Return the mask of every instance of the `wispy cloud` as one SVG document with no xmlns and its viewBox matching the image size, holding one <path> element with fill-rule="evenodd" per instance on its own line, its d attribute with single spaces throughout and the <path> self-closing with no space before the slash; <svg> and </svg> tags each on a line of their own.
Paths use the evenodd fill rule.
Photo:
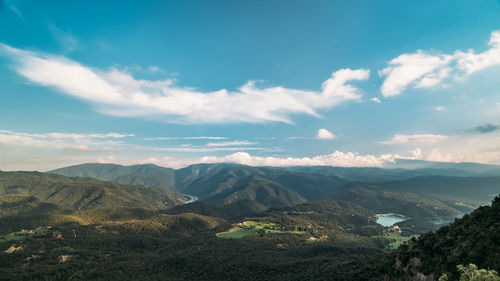
<svg viewBox="0 0 500 281">
<path fill-rule="evenodd" d="M 310 137 L 296 136 L 293 136 L 285 138 L 285 140 L 294 140 L 303 139 L 307 139 Z"/>
<path fill-rule="evenodd" d="M 303 114 L 318 116 L 317 110 L 331 108 L 347 101 L 361 100 L 360 90 L 348 82 L 359 80 L 366 80 L 369 76 L 369 71 L 364 69 L 353 70 L 343 69 L 333 72 L 330 78 L 323 82 L 321 91 L 310 91 L 280 87 L 260 88 L 252 80 L 235 91 L 221 90 L 213 92 L 204 92 L 189 88 L 176 86 L 171 79 L 153 81 L 136 79 L 129 73 L 113 68 L 108 71 L 88 67 L 64 57 L 13 48 L 4 44 L 0 44 L 0 53 L 12 59 L 15 71 L 30 81 L 42 86 L 53 87 L 69 95 L 95 104 L 101 113 L 117 116 L 163 116 L 171 122 L 198 123 L 223 123 L 238 122 L 259 123 L 273 121 L 291 123 L 290 115 Z"/>
<path fill-rule="evenodd" d="M 187 146 L 183 146 L 179 147 L 147 147 L 143 148 L 153 151 L 157 151 L 178 152 L 201 153 L 211 152 L 232 151 L 267 151 L 270 149 L 266 149 L 257 147 L 245 147 L 241 146 L 235 147 L 215 147 L 193 146 L 194 147 Z"/>
<path fill-rule="evenodd" d="M 391 140 L 379 142 L 378 143 L 386 145 L 403 144 L 431 144 L 440 142 L 445 140 L 449 137 L 443 135 L 425 134 L 418 134 L 408 135 L 400 134 L 396 134 Z"/>
<path fill-rule="evenodd" d="M 473 50 L 469 50 L 465 52 L 458 50 L 451 54 L 431 54 L 421 50 L 411 53 L 403 54 L 391 60 L 388 67 L 379 72 L 379 76 L 386 77 L 380 89 L 383 96 L 388 97 L 399 95 L 404 92 L 407 88 L 430 88 L 442 84 L 446 81 L 460 80 L 476 72 L 492 66 L 500 64 L 500 31 L 495 31 L 491 33 L 488 45 L 489 49 L 481 53 L 477 53 Z"/>
<path fill-rule="evenodd" d="M 0 130 L 0 144 L 15 146 L 40 147 L 49 147 L 61 149 L 66 149 L 82 151 L 108 151 L 119 144 L 121 144 L 115 140 L 133 136 L 135 135 L 130 134 L 109 133 L 105 134 L 86 134 L 64 133 L 56 132 L 40 134 L 32 133 L 17 132 L 6 130 Z"/>
<path fill-rule="evenodd" d="M 16 170 L 21 169 L 46 170 L 68 165 L 90 162 L 115 163 L 128 165 L 142 163 L 153 163 L 165 166 L 178 168 L 201 162 L 210 163 L 229 162 L 257 166 L 294 166 L 311 165 L 357 167 L 380 167 L 387 163 L 391 163 L 398 159 L 422 159 L 436 161 L 447 161 L 458 162 L 467 161 L 485 163 L 500 163 L 500 130 L 485 134 L 463 134 L 446 136 L 434 135 L 397 135 L 385 144 L 402 144 L 402 146 L 390 147 L 390 151 L 383 154 L 362 154 L 354 152 L 348 152 L 336 151 L 332 153 L 305 157 L 285 156 L 258 156 L 250 153 L 276 153 L 281 151 L 250 145 L 228 146 L 209 146 L 205 145 L 195 146 L 190 144 L 167 147 L 159 146 L 147 146 L 135 144 L 130 134 L 107 133 L 102 134 L 46 133 L 39 134 L 33 133 L 25 133 L 2 130 L 0 134 L 0 169 Z M 407 152 L 404 145 L 413 146 L 417 144 L 425 147 L 425 152 L 420 148 Z M 225 152 L 232 154 L 219 156 Z"/>
<path fill-rule="evenodd" d="M 157 66 L 152 65 L 148 67 L 148 69 L 151 73 L 155 73 L 164 72 L 161 68 Z"/>
<path fill-rule="evenodd" d="M 111 147 L 90 147 L 86 145 L 77 145 L 75 146 L 71 146 L 66 148 L 66 149 L 74 151 L 89 152 L 95 152 L 108 151 L 112 151 L 115 149 Z"/>
<path fill-rule="evenodd" d="M 3 0 L 4 5 L 11 11 L 22 21 L 24 21 L 24 17 L 20 10 L 9 1 Z M 0 3 L 0 7 L 2 3 L 2 1 L 1 0 Z"/>
<path fill-rule="evenodd" d="M 374 98 L 370 98 L 370 101 L 372 101 L 376 103 L 381 103 L 381 100 L 377 97 L 372 97 Z"/>
<path fill-rule="evenodd" d="M 144 138 L 144 140 L 152 141 L 161 140 L 222 140 L 227 139 L 227 137 L 207 136 L 193 136 L 191 137 L 158 137 L 148 138 Z"/>
<path fill-rule="evenodd" d="M 219 147 L 236 146 L 240 146 L 253 145 L 257 144 L 255 142 L 243 141 L 229 141 L 225 142 L 211 142 L 206 144 L 206 146 L 211 147 Z"/>
<path fill-rule="evenodd" d="M 74 51 L 81 47 L 82 44 L 80 40 L 68 29 L 64 30 L 51 23 L 48 26 L 48 28 L 53 37 L 58 41 L 63 48 L 65 53 L 73 52 Z"/>
</svg>

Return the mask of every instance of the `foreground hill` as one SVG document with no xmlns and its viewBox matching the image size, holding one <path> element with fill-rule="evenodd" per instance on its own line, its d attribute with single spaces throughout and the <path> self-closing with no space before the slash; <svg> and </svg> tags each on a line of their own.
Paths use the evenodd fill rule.
<svg viewBox="0 0 500 281">
<path fill-rule="evenodd" d="M 252 200 L 245 199 L 226 205 L 212 205 L 198 201 L 193 203 L 177 206 L 167 210 L 161 211 L 161 213 L 170 214 L 195 213 L 200 215 L 220 218 L 225 219 L 230 223 L 236 224 L 246 221 L 255 221 L 271 223 L 285 230 L 298 230 L 314 237 L 319 237 L 326 235 L 331 238 L 341 235 L 346 239 L 346 234 L 354 234 L 368 237 L 382 234 L 383 227 L 375 222 L 375 213 L 372 212 L 358 205 L 351 203 L 333 200 L 326 200 L 309 203 L 300 204 L 290 207 L 283 207 L 267 209 L 262 205 Z M 354 235 L 349 239 L 356 239 Z"/>
<path fill-rule="evenodd" d="M 368 280 L 368 275 L 356 265 L 360 260 L 382 253 L 386 239 L 377 236 L 383 229 L 374 223 L 373 213 L 353 204 L 331 201 L 326 201 L 270 210 L 265 212 L 259 211 L 263 206 L 249 200 L 244 200 L 229 205 L 214 206 L 199 202 L 188 204 L 164 211 L 160 211 L 132 208 L 117 208 L 93 209 L 58 215 L 68 220 L 52 221 L 50 225 L 34 225 L 26 231 L 5 231 L 6 224 L 0 223 L 0 280 L 24 280 L 43 279 L 72 280 L 325 280 L 336 280 L 335 276 L 343 276 L 342 280 Z M 240 221 L 250 222 L 263 228 L 248 230 L 254 234 L 233 238 L 219 238 L 216 233 L 227 231 Z M 231 211 L 245 209 L 252 213 L 233 216 Z M 23 220 L 24 216 L 14 215 L 10 217 Z"/>
<path fill-rule="evenodd" d="M 87 178 L 73 178 L 57 175 L 34 172 L 0 172 L 0 193 L 12 208 L 17 204 L 22 204 L 37 201 L 47 204 L 52 204 L 62 209 L 68 209 L 73 211 L 108 207 L 132 207 L 158 209 L 168 208 L 178 204 L 182 204 L 186 200 L 183 196 L 167 191 L 161 188 L 136 185 L 126 185 L 110 182 L 105 182 Z"/>
<path fill-rule="evenodd" d="M 252 219 L 263 220 L 282 225 L 286 228 L 296 229 L 299 228 L 317 238 L 323 237 L 328 239 L 336 239 L 339 237 L 356 240 L 362 237 L 374 237 L 382 235 L 383 227 L 376 223 L 375 214 L 372 212 L 356 204 L 333 200 L 323 200 L 312 203 L 301 204 L 291 207 L 273 208 L 259 214 L 252 216 L 246 216 L 246 220 Z M 349 234 L 354 234 L 350 238 Z"/>
<path fill-rule="evenodd" d="M 476 265 L 480 268 L 491 269 L 500 272 L 500 197 L 496 197 L 491 206 L 485 206 L 480 208 L 449 225 L 441 228 L 435 232 L 426 233 L 418 239 L 400 247 L 397 251 L 390 255 L 389 261 L 385 269 L 387 280 L 414 280 L 420 274 L 420 280 L 437 280 L 443 273 L 447 273 L 449 280 L 458 280 L 457 265 L 467 265 L 471 263 Z"/>
</svg>

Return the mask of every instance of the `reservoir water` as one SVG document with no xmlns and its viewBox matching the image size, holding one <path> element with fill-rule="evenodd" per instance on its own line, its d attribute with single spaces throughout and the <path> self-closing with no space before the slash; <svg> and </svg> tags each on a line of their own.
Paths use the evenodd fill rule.
<svg viewBox="0 0 500 281">
<path fill-rule="evenodd" d="M 388 213 L 390 214 L 386 214 L 378 215 L 377 222 L 379 224 L 384 225 L 382 226 L 388 227 L 392 226 L 397 223 L 400 222 L 404 221 L 408 219 L 404 216 L 398 214 L 392 213 Z"/>
<path fill-rule="evenodd" d="M 198 200 L 199 198 L 197 196 L 184 194 L 183 195 L 189 198 L 188 201 L 185 202 L 185 204 L 192 203 Z"/>
</svg>

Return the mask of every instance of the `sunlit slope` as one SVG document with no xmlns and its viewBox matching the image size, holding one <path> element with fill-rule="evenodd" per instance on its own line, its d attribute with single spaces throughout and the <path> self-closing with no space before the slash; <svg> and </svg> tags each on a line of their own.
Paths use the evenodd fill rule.
<svg viewBox="0 0 500 281">
<path fill-rule="evenodd" d="M 168 208 L 182 203 L 186 200 L 183 196 L 167 191 L 161 188 L 136 185 L 126 185 L 110 182 L 99 181 L 87 178 L 71 178 L 57 175 L 34 172 L 0 172 L 0 195 L 6 195 L 35 198 L 40 202 L 53 204 L 62 209 L 79 210 L 108 207 L 133 207 L 159 209 Z"/>
</svg>

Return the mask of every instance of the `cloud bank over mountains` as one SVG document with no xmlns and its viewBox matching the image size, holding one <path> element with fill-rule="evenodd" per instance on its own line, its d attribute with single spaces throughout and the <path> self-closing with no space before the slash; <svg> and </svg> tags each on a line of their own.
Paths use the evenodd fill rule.
<svg viewBox="0 0 500 281">
<path fill-rule="evenodd" d="M 277 167 L 286 166 L 329 166 L 352 167 L 380 167 L 389 162 L 393 162 L 397 159 L 417 159 L 414 155 L 408 156 L 404 156 L 388 154 L 377 156 L 368 154 L 366 155 L 361 155 L 357 153 L 336 151 L 330 154 L 314 156 L 315 157 L 265 157 L 253 156 L 244 152 L 239 152 L 229 155 L 221 157 L 210 156 L 200 158 L 199 162 L 204 163 L 234 163 L 252 166 L 273 166 Z"/>
<path fill-rule="evenodd" d="M 494 130 L 492 126 L 475 126 L 476 132 L 466 131 L 456 135 L 447 135 L 419 134 L 411 135 L 397 134 L 390 140 L 373 143 L 380 153 L 361 153 L 349 151 L 341 151 L 331 146 L 331 153 L 300 157 L 285 154 L 259 142 L 246 140 L 236 140 L 226 137 L 180 137 L 167 139 L 175 143 L 164 143 L 164 138 L 159 137 L 152 143 L 139 136 L 114 132 L 97 134 L 67 133 L 63 132 L 35 133 L 18 132 L 5 130 L 0 130 L 0 168 L 11 170 L 21 169 L 46 170 L 86 162 L 118 163 L 126 165 L 150 163 L 168 167 L 179 168 L 198 163 L 235 163 L 254 166 L 307 166 L 382 167 L 399 159 L 405 159 L 453 162 L 464 162 L 499 163 L 500 153 L 498 146 L 500 139 L 500 131 Z M 262 152 L 273 153 L 273 156 L 262 156 Z M 310 141 L 323 142 L 317 138 L 310 138 Z M 18 157 L 21 152 L 24 157 Z M 282 138 L 282 142 L 289 141 Z M 225 155 L 219 153 L 230 153 Z M 192 142 L 197 144 L 184 143 Z"/>
</svg>

